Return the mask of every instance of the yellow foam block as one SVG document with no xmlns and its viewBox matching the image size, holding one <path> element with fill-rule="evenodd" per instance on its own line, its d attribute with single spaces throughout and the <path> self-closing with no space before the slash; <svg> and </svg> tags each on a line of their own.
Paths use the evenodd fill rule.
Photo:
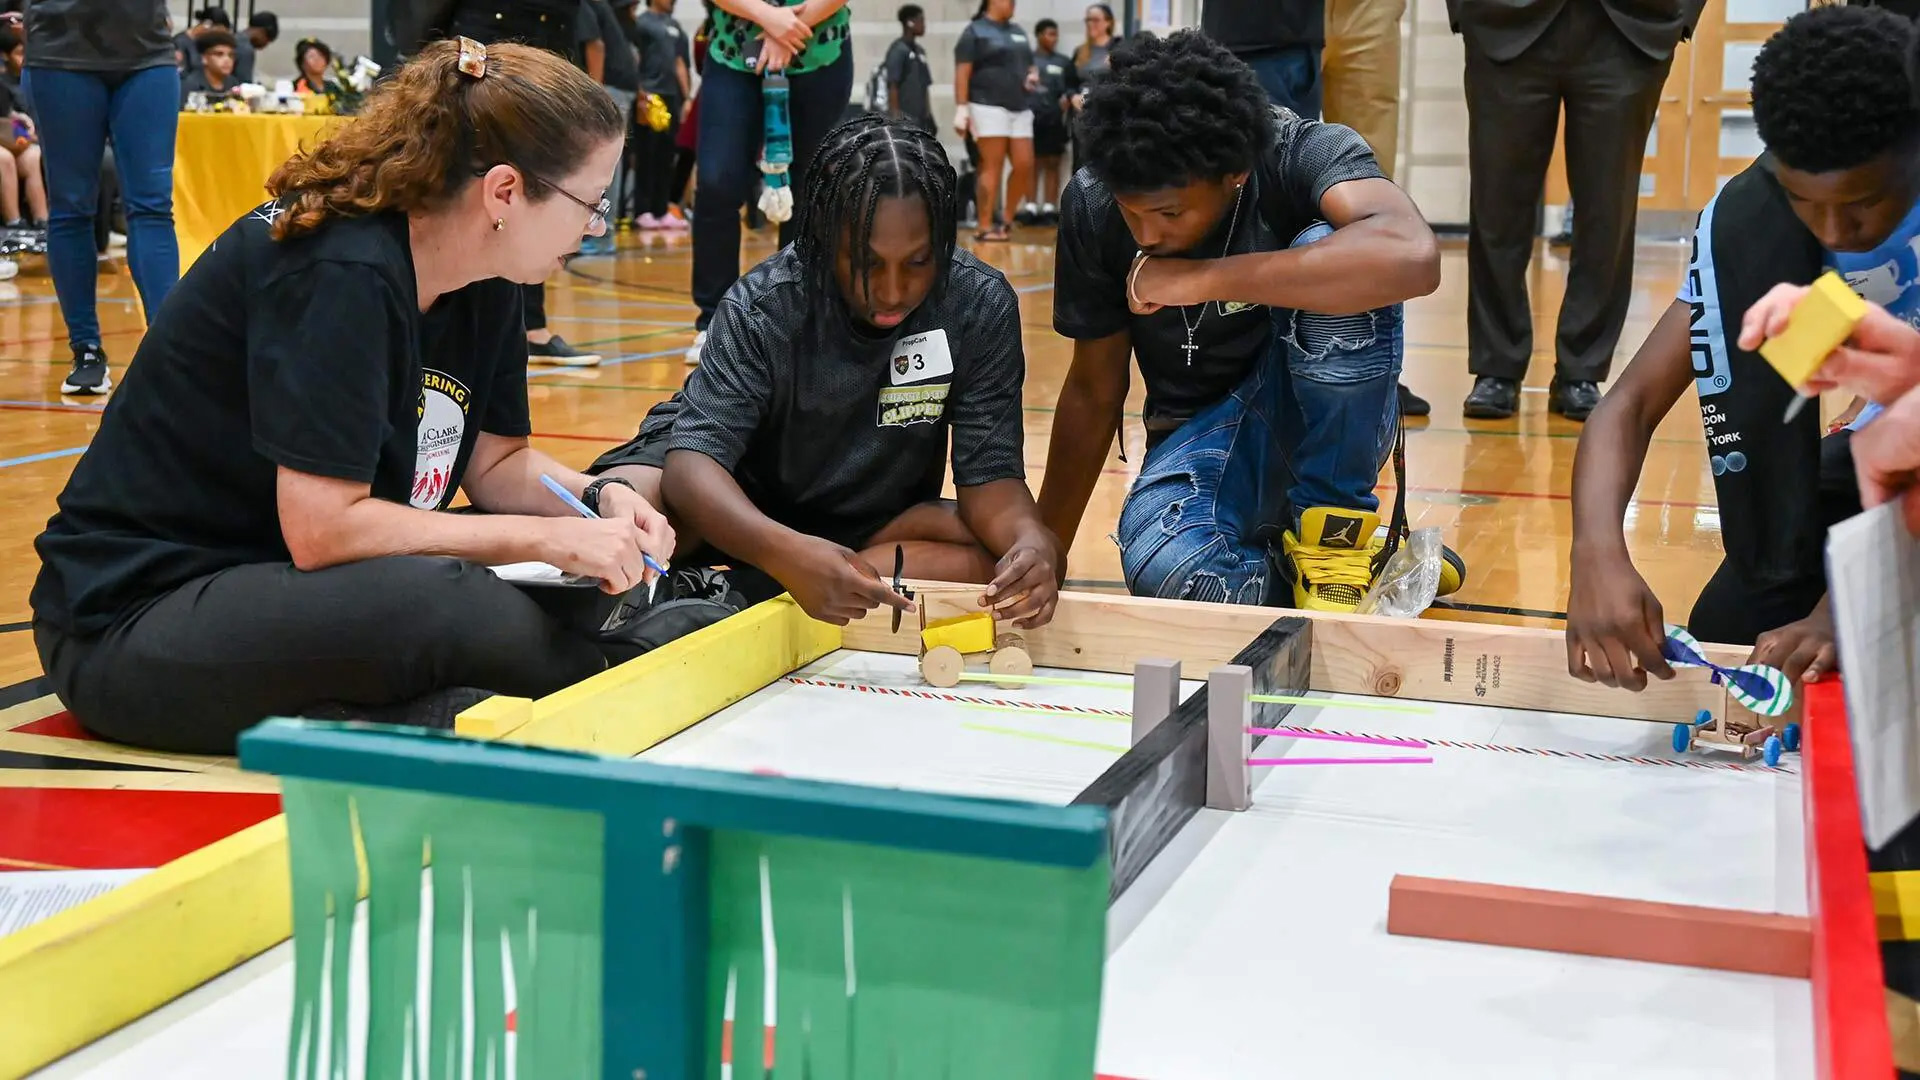
<svg viewBox="0 0 1920 1080">
<path fill-rule="evenodd" d="M 1793 308 L 1786 331 L 1760 345 L 1760 353 L 1788 383 L 1797 389 L 1810 379 L 1829 355 L 1846 340 L 1867 312 L 1867 305 L 1836 272 L 1828 271 L 1813 283 L 1810 292 Z"/>
<path fill-rule="evenodd" d="M 950 646 L 963 654 L 991 651 L 995 641 L 994 622 L 992 616 L 984 612 L 975 612 L 938 620 L 929 623 L 922 632 L 923 643 L 928 650 L 943 645 Z"/>
</svg>

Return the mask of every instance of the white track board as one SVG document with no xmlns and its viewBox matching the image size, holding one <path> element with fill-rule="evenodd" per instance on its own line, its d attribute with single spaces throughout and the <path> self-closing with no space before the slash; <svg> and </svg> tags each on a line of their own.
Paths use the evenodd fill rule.
<svg viewBox="0 0 1920 1080">
<path fill-rule="evenodd" d="M 1397 937 L 1384 932 L 1388 882 L 1395 872 L 1804 915 L 1799 759 L 1790 755 L 1783 771 L 1719 768 L 1732 757 L 1673 754 L 1666 725 L 1444 705 L 1419 715 L 1341 707 L 1295 708 L 1288 725 L 1442 740 L 1430 765 L 1256 769 L 1254 809 L 1242 814 L 1203 811 L 1112 910 L 1100 1069 L 1138 1080 L 1259 1080 L 1396 1077 L 1525 1078 L 1800 1078 L 1813 1076 L 1810 985 L 1802 981 Z M 1032 687 L 1015 691 L 973 682 L 942 693 L 920 683 L 911 658 L 836 652 L 643 755 L 660 762 L 1058 803 L 1067 802 L 1116 759 L 1130 729 L 1121 721 L 974 710 L 955 698 L 1126 710 L 1126 688 Z M 283 945 L 39 1074 L 44 1080 L 277 1077 L 284 1071 L 291 988 L 291 951 Z M 1402 755 L 1413 751 L 1271 738 L 1259 757 Z M 979 731 L 980 724 L 1028 733 L 1025 737 Z M 1098 744 L 1100 749 L 1043 741 L 1053 737 Z"/>
</svg>

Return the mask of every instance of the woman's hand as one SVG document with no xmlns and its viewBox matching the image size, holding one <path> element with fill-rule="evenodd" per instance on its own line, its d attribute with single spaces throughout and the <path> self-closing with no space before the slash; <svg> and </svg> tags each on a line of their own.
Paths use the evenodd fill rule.
<svg viewBox="0 0 1920 1080">
<path fill-rule="evenodd" d="M 621 484 L 607 484 L 599 489 L 599 511 L 602 518 L 614 518 L 629 521 L 640 534 L 642 549 L 658 563 L 664 566 L 673 558 L 676 542 L 674 530 L 666 517 L 638 492 Z M 650 569 L 643 577 L 643 581 L 657 577 Z"/>
<path fill-rule="evenodd" d="M 762 74 L 786 70 L 796 55 L 796 51 L 788 48 L 777 40 L 769 39 L 764 41 L 756 62 L 756 70 Z"/>
<path fill-rule="evenodd" d="M 963 138 L 967 136 L 971 129 L 971 114 L 969 105 L 963 102 L 957 105 L 954 121 L 954 130 Z"/>
<path fill-rule="evenodd" d="M 1865 315 L 1844 343 L 1827 356 L 1803 388 L 1810 395 L 1841 387 L 1882 403 L 1892 402 L 1920 383 L 1920 331 L 1871 302 Z M 1738 342 L 1741 348 L 1752 351 L 1785 331 L 1794 308 L 1810 291 L 1809 287 L 1783 284 L 1774 287 L 1745 313 Z"/>
<path fill-rule="evenodd" d="M 765 39 L 769 44 L 777 42 L 786 49 L 790 57 L 801 50 L 814 32 L 802 16 L 798 8 L 777 7 L 768 2 L 755 20 L 761 26 Z"/>
</svg>

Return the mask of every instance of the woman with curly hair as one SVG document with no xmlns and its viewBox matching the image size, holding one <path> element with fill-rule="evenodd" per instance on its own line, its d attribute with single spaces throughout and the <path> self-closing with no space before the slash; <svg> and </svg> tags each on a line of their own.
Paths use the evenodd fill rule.
<svg viewBox="0 0 1920 1080">
<path fill-rule="evenodd" d="M 576 630 L 485 567 L 543 560 L 619 595 L 649 579 L 642 551 L 666 559 L 674 543 L 666 520 L 630 487 L 593 481 L 530 448 L 525 343 L 517 286 L 545 279 L 586 235 L 602 234 L 626 118 L 594 81 L 560 57 L 534 48 L 459 40 L 430 45 L 370 97 L 359 119 L 280 167 L 267 186 L 274 197 L 233 224 L 185 275 L 157 316 L 89 450 L 80 460 L 37 547 L 43 566 L 31 596 L 39 655 L 57 694 L 84 726 L 109 739 L 173 751 L 230 754 L 238 733 L 268 715 L 334 715 L 438 725 L 475 694 L 547 695 L 606 666 L 593 632 Z M 581 517 L 541 484 L 552 476 L 600 516 Z M 444 513 L 458 489 L 481 514 Z"/>
</svg>

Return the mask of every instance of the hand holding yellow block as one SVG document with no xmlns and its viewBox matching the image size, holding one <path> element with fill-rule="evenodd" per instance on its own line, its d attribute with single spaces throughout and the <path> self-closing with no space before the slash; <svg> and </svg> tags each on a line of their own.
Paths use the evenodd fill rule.
<svg viewBox="0 0 1920 1080">
<path fill-rule="evenodd" d="M 1836 272 L 1828 271 L 1815 281 L 1807 294 L 1793 308 L 1786 331 L 1760 345 L 1760 353 L 1790 386 L 1798 390 L 1816 373 L 1829 355 L 1846 341 L 1868 310 L 1866 304 Z"/>
<path fill-rule="evenodd" d="M 929 622 L 922 631 L 923 643 L 927 651 L 943 645 L 951 647 L 963 655 L 992 651 L 995 647 L 995 626 L 992 614 L 985 612 L 973 612 Z"/>
</svg>

